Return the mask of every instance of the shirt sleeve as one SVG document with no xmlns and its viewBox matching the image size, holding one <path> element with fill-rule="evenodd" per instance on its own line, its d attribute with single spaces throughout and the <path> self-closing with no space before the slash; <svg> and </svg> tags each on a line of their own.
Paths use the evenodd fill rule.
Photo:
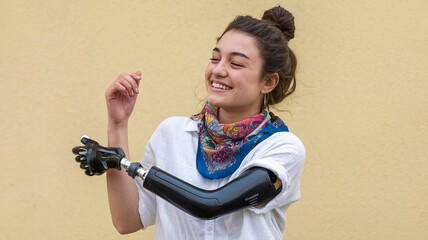
<svg viewBox="0 0 428 240">
<path fill-rule="evenodd" d="M 134 180 L 136 184 L 138 192 L 139 199 L 138 208 L 140 219 L 145 229 L 150 226 L 155 224 L 157 204 L 155 195 L 151 192 L 147 190 L 143 187 L 143 180 L 137 177 Z M 156 146 L 156 131 L 150 139 L 146 146 L 144 153 L 144 159 L 140 162 L 145 169 L 150 169 L 155 163 L 155 152 L 153 146 Z"/>
<path fill-rule="evenodd" d="M 300 199 L 300 180 L 306 153 L 303 143 L 294 134 L 287 132 L 282 132 L 274 134 L 264 141 L 258 144 L 246 157 L 241 164 L 240 168 L 231 176 L 231 180 L 237 177 L 245 171 L 254 167 L 261 167 L 271 171 L 281 180 L 282 186 L 281 192 L 273 199 L 262 208 L 250 208 L 250 210 L 256 213 L 265 213 L 275 208 L 287 206 Z"/>
<path fill-rule="evenodd" d="M 184 124 L 185 127 L 190 120 L 188 117 L 172 117 L 166 119 L 161 122 L 150 138 L 146 146 L 144 153 L 144 157 L 141 163 L 145 169 L 149 169 L 153 166 L 161 167 L 165 165 L 166 153 L 171 154 L 172 149 L 168 146 L 172 145 L 167 143 L 176 138 L 175 136 L 181 133 Z M 143 186 L 143 181 L 139 179 L 135 179 L 139 195 L 139 202 L 138 207 L 140 218 L 144 228 L 155 224 L 159 206 L 157 202 L 158 197 L 153 193 L 147 190 Z"/>
</svg>

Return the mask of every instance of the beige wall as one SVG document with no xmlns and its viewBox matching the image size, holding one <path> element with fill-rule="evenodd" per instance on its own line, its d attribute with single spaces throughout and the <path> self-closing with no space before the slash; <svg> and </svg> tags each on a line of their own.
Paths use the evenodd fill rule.
<svg viewBox="0 0 428 240">
<path fill-rule="evenodd" d="M 236 14 L 260 16 L 265 9 L 275 5 L 278 1 L 126 1 L 64 1 L 0 0 L 0 112 L 1 116 L 0 137 L 1 172 L 0 177 L 0 239 L 152 239 L 154 228 L 122 238 L 114 231 L 109 215 L 104 177 L 85 177 L 74 160 L 70 149 L 79 143 L 80 136 L 86 134 L 105 144 L 106 116 L 103 94 L 106 87 L 120 72 L 141 69 L 144 74 L 141 94 L 132 121 L 130 137 L 130 145 L 133 161 L 140 160 L 147 139 L 161 120 L 171 115 L 190 115 L 199 109 L 198 101 L 204 97 L 203 73 L 216 37 Z M 288 113 L 279 113 L 307 146 L 307 159 L 302 180 L 302 200 L 290 208 L 285 239 L 307 240 L 324 239 L 422 240 L 428 238 L 428 83 L 428 0 L 401 1 L 397 0 L 332 0 L 328 1 L 291 0 L 281 3 L 295 13 L 297 29 L 296 37 L 291 44 L 299 59 L 298 90 L 293 98 L 279 107 L 292 110 Z"/>
</svg>

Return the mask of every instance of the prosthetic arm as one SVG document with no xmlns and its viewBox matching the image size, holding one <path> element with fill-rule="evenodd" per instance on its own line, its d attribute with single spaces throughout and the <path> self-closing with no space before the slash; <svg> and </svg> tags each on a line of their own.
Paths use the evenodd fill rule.
<svg viewBox="0 0 428 240">
<path fill-rule="evenodd" d="M 107 148 L 102 146 L 85 136 L 80 139 L 84 146 L 78 146 L 73 148 L 72 152 L 77 155 L 75 159 L 79 163 L 81 168 L 85 170 L 85 174 L 90 176 L 102 174 L 111 168 L 118 169 L 124 168 L 127 172 L 129 176 L 133 178 L 138 177 L 143 180 L 143 187 L 169 202 L 180 209 L 195 217 L 203 219 L 212 219 L 235 211 L 244 208 L 262 204 L 274 198 L 281 191 L 275 189 L 274 183 L 277 179 L 273 173 L 263 168 L 251 168 L 232 181 L 222 187 L 215 190 L 206 190 L 198 188 L 154 166 L 148 170 L 142 167 L 140 163 L 130 161 L 126 159 L 123 150 L 119 148 Z"/>
</svg>

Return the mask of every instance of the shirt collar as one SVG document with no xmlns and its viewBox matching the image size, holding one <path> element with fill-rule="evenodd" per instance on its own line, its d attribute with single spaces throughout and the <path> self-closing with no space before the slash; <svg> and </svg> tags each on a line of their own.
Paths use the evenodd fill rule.
<svg viewBox="0 0 428 240">
<path fill-rule="evenodd" d="M 193 120 L 193 119 L 188 122 L 186 127 L 185 127 L 184 131 L 189 132 L 199 132 L 198 126 L 199 120 Z"/>
</svg>

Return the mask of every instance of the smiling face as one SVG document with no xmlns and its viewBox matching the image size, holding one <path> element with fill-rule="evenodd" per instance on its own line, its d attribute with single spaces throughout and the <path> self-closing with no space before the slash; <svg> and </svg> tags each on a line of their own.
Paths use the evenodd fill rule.
<svg viewBox="0 0 428 240">
<path fill-rule="evenodd" d="M 212 53 L 212 58 L 206 69 L 205 74 L 207 93 L 207 100 L 212 105 L 220 108 L 220 122 L 227 122 L 238 121 L 252 116 L 260 112 L 264 91 L 265 81 L 262 80 L 262 72 L 263 60 L 257 47 L 256 39 L 247 34 L 239 31 L 231 30 L 224 34 L 218 42 Z"/>
</svg>

